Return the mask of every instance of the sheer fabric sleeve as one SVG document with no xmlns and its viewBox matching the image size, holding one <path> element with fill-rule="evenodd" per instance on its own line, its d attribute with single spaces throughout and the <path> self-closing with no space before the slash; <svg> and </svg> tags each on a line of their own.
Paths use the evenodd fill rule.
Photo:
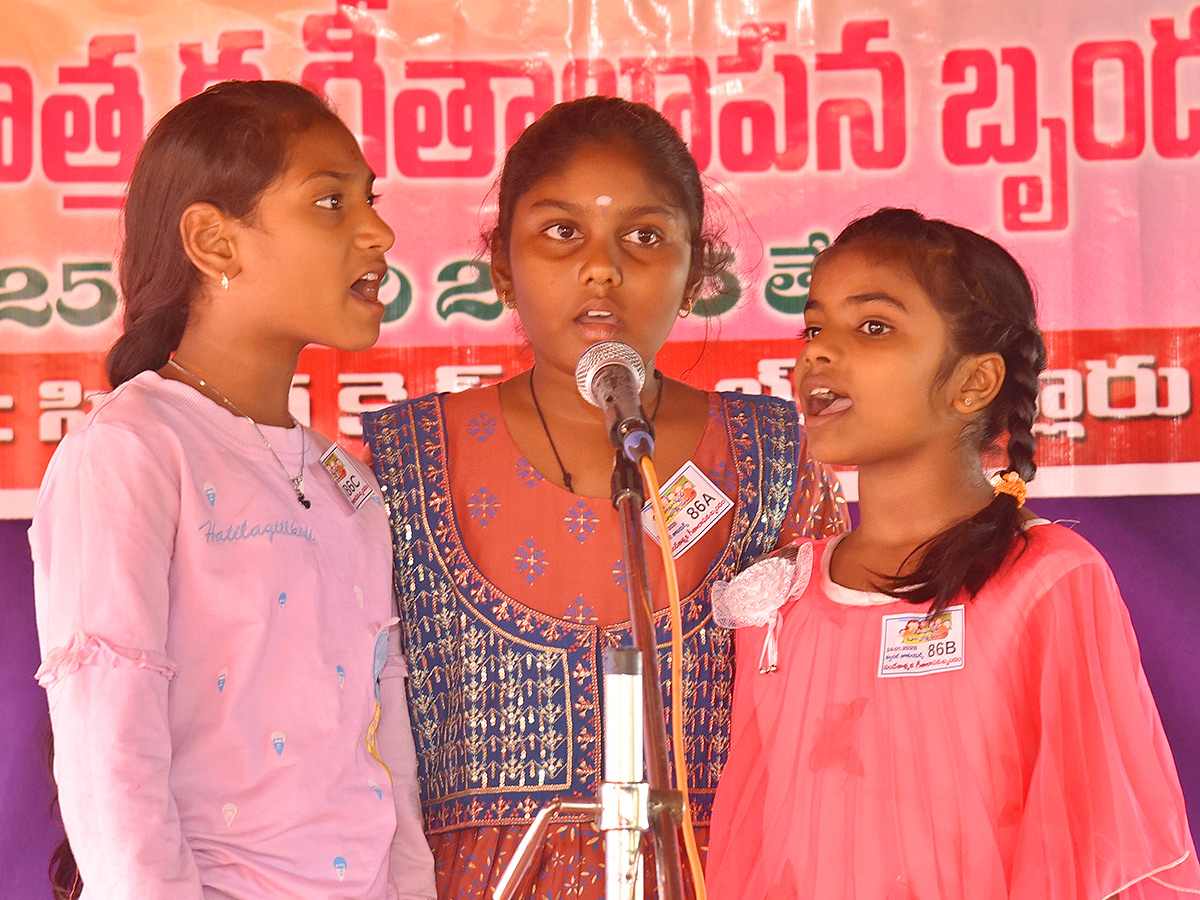
<svg viewBox="0 0 1200 900">
<path fill-rule="evenodd" d="M 423 820 L 416 771 L 417 767 L 415 745 L 410 723 L 406 685 L 408 672 L 406 662 L 400 648 L 399 625 L 394 623 L 389 630 L 389 655 L 380 680 L 381 717 L 379 731 L 380 753 L 389 770 L 391 778 L 397 825 L 389 860 L 389 896 L 395 900 L 433 900 L 435 889 L 432 853 L 423 831 Z"/>
<path fill-rule="evenodd" d="M 35 598 L 43 664 L 36 675 L 47 691 L 55 746 L 55 772 L 63 821 L 90 900 L 201 900 L 199 873 L 182 834 L 177 808 L 169 788 L 172 747 L 167 711 L 168 683 L 178 670 L 166 653 L 169 575 L 179 509 L 179 481 L 136 434 L 94 421 L 66 439 L 58 449 L 44 479 L 29 537 L 35 562 Z"/>
<path fill-rule="evenodd" d="M 835 535 L 848 530 L 849 522 L 844 494 L 836 475 L 830 467 L 811 458 L 808 452 L 806 439 L 802 431 L 798 456 L 798 469 L 793 499 L 781 530 L 777 547 L 786 546 L 801 537 L 821 538 Z"/>
<path fill-rule="evenodd" d="M 1108 566 L 1097 555 L 1063 573 L 1030 611 L 1024 648 L 1029 695 L 1037 704 L 1036 742 L 1012 874 L 1011 897 L 1104 898 L 1118 895 L 1125 900 L 1153 900 L 1200 895 L 1200 874 L 1177 774 L 1155 705 L 1141 667 L 1137 643 L 1126 609 Z"/>
</svg>

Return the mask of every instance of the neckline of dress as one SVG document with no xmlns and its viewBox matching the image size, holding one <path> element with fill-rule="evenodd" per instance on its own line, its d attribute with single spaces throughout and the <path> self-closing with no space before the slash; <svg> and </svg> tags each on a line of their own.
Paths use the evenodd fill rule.
<svg viewBox="0 0 1200 900">
<path fill-rule="evenodd" d="M 265 449 L 261 435 L 254 430 L 255 426 L 249 419 L 240 417 L 210 397 L 185 382 L 163 377 L 153 370 L 146 370 L 125 383 L 136 384 L 151 392 L 183 407 L 208 423 L 218 432 L 234 442 L 250 449 Z M 276 452 L 293 464 L 300 459 L 301 433 L 305 434 L 305 441 L 315 447 L 314 433 L 298 422 L 293 426 L 256 425 L 270 438 Z M 105 395 L 105 401 L 123 388 L 124 384 Z"/>
<path fill-rule="evenodd" d="M 522 451 L 512 435 L 507 422 L 499 393 L 499 382 L 476 390 L 494 392 L 493 402 L 495 407 L 498 432 L 502 431 L 505 439 L 511 447 L 516 458 L 525 461 L 529 466 L 531 472 L 535 473 L 539 480 L 545 482 L 555 489 L 571 496 L 587 500 L 612 500 L 607 496 L 599 496 L 595 497 L 571 491 L 553 481 L 531 463 Z M 693 459 L 704 442 L 715 419 L 714 412 L 720 407 L 721 399 L 717 392 L 707 391 L 708 399 L 708 416 L 697 440 L 687 457 L 689 461 Z M 663 473 L 657 472 L 661 483 L 665 483 Z M 674 474 L 670 472 L 667 477 Z"/>
<path fill-rule="evenodd" d="M 858 590 L 841 585 L 833 581 L 830 572 L 830 563 L 835 547 L 851 532 L 845 532 L 829 539 L 821 556 L 820 575 L 825 595 L 833 602 L 841 606 L 862 607 L 882 606 L 892 604 L 914 605 L 902 599 L 880 592 Z M 1033 518 L 1022 523 L 1022 529 L 1026 530 L 1039 525 L 1050 524 L 1049 520 L 1042 518 Z"/>
<path fill-rule="evenodd" d="M 556 616 L 534 608 L 511 596 L 485 575 L 468 551 L 459 525 L 458 514 L 450 497 L 449 447 L 444 395 L 438 394 L 434 397 L 446 462 L 438 475 L 444 479 L 451 538 L 430 534 L 434 544 L 440 546 L 451 540 L 473 575 L 488 591 L 500 597 L 523 614 L 553 625 L 564 626 L 580 631 L 595 631 L 599 633 L 617 633 L 629 631 L 632 626 L 630 620 L 602 625 Z M 730 538 L 725 544 L 720 558 L 711 565 L 694 590 L 679 599 L 685 631 L 690 631 L 704 616 L 689 621 L 686 611 L 699 605 L 690 601 L 715 579 L 720 565 L 735 551 L 732 529 Z M 496 407 L 497 434 L 502 430 L 515 458 L 529 462 L 510 435 L 500 402 L 498 384 L 475 389 L 492 393 L 490 401 Z M 719 393 L 708 391 L 710 414 L 701 435 L 698 449 L 716 417 L 711 414 L 715 403 L 718 407 L 725 402 Z M 575 498 L 596 500 L 566 490 L 548 479 L 529 464 L 540 480 L 556 490 Z M 670 617 L 670 606 L 652 612 L 652 619 L 656 627 Z M 735 493 L 733 509 L 729 512 L 736 517 L 743 507 L 740 491 Z M 726 415 L 726 429 L 724 440 L 734 454 Z M 491 621 L 495 619 L 486 615 L 479 605 L 472 602 L 474 608 Z M 761 457 L 758 462 L 760 469 L 763 464 Z M 487 410 L 477 409 L 476 414 Z"/>
</svg>

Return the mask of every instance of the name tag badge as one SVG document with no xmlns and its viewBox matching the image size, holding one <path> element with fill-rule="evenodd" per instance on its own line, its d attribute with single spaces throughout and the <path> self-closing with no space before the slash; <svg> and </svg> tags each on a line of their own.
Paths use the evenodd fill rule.
<svg viewBox="0 0 1200 900">
<path fill-rule="evenodd" d="M 374 495 L 374 489 L 359 471 L 349 454 L 337 444 L 332 444 L 322 456 L 320 460 L 322 466 L 327 470 L 342 493 L 356 511 Z"/>
<path fill-rule="evenodd" d="M 961 604 L 947 609 L 929 621 L 920 615 L 906 614 L 884 616 L 882 620 L 882 633 L 879 677 L 906 677 L 962 669 L 965 664 L 965 607 Z"/>
<path fill-rule="evenodd" d="M 689 460 L 660 489 L 660 497 L 664 510 L 673 556 L 679 557 L 698 540 L 727 512 L 734 507 L 733 501 L 702 473 L 695 463 Z M 652 504 L 648 501 L 643 508 L 643 526 L 652 539 L 658 544 L 658 533 L 654 518 Z"/>
</svg>

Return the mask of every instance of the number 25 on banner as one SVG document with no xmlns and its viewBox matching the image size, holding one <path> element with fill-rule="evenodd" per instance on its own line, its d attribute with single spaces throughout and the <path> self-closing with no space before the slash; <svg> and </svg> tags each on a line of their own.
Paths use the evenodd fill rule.
<svg viewBox="0 0 1200 900">
<path fill-rule="evenodd" d="M 67 324 L 79 327 L 97 326 L 112 316 L 118 303 L 118 293 L 111 279 L 112 263 L 108 261 L 62 262 L 60 291 L 51 291 L 51 278 L 45 272 L 30 266 L 12 266 L 0 268 L 0 335 L 6 320 L 31 328 L 40 328 L 49 325 L 55 313 Z M 387 298 L 380 296 L 385 305 L 384 323 L 396 321 L 407 312 L 412 302 L 412 284 L 407 274 L 391 266 L 383 284 Z"/>
<path fill-rule="evenodd" d="M 61 293 L 52 304 L 50 298 L 50 278 L 41 270 L 28 266 L 13 266 L 0 268 L 0 329 L 6 319 L 31 328 L 48 326 L 56 310 L 61 319 L 71 325 L 82 327 L 94 326 L 108 319 L 116 308 L 118 295 L 109 278 L 112 267 L 110 261 L 66 262 L 62 264 Z"/>
</svg>

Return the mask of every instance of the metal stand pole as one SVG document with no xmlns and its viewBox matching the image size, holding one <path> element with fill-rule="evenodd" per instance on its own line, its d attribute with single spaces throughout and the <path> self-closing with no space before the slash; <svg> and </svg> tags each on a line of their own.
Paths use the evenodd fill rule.
<svg viewBox="0 0 1200 900">
<path fill-rule="evenodd" d="M 656 793 L 670 790 L 670 773 L 664 705 L 659 673 L 656 633 L 654 628 L 641 516 L 645 500 L 640 473 L 635 464 L 622 453 L 617 453 L 613 476 L 613 501 L 620 515 L 632 631 L 635 645 L 646 661 L 643 682 L 645 718 L 645 757 L 648 785 Z M 665 805 L 652 808 L 649 821 L 654 835 L 658 892 L 661 900 L 683 900 L 682 863 L 680 854 L 678 824 L 681 817 L 682 798 L 674 791 L 675 811 Z"/>
<path fill-rule="evenodd" d="M 664 711 L 641 520 L 644 496 L 638 467 L 618 451 L 613 476 L 613 502 L 620 515 L 632 630 L 636 649 L 610 649 L 605 651 L 603 734 L 604 776 L 597 799 L 557 799 L 538 812 L 497 884 L 492 900 L 513 900 L 541 845 L 553 814 L 591 812 L 605 837 L 607 900 L 641 900 L 641 838 L 646 829 L 653 832 L 659 900 L 684 900 L 678 826 L 682 816 L 682 796 L 671 788 Z M 649 777 L 643 780 L 643 736 L 645 769 Z"/>
<path fill-rule="evenodd" d="M 643 833 L 649 829 L 649 791 L 643 777 L 643 694 L 642 654 L 637 649 L 609 649 L 604 651 L 604 781 L 601 785 L 598 824 L 605 837 L 606 900 L 641 900 L 643 893 L 641 844 Z"/>
</svg>

